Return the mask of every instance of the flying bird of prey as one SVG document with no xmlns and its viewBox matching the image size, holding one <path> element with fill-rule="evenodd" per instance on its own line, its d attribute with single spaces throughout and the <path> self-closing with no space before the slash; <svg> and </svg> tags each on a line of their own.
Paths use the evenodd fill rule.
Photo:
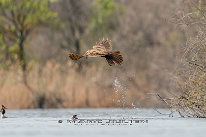
<svg viewBox="0 0 206 137">
<path fill-rule="evenodd" d="M 77 60 L 84 57 L 102 57 L 106 58 L 107 61 L 110 66 L 115 65 L 121 65 L 123 61 L 123 58 L 121 54 L 120 55 L 120 51 L 114 50 L 112 50 L 111 41 L 112 40 L 108 40 L 108 37 L 105 41 L 103 37 L 102 41 L 98 40 L 100 41 L 94 45 L 92 49 L 87 51 L 85 54 L 81 55 L 73 54 L 69 54 L 69 57 L 73 60 Z"/>
</svg>

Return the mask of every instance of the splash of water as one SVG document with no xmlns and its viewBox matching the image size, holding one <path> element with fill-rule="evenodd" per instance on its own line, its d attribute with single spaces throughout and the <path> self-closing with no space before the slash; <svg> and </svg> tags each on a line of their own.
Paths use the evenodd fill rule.
<svg viewBox="0 0 206 137">
<path fill-rule="evenodd" d="M 121 94 L 121 100 L 117 100 L 118 103 L 122 102 L 122 106 L 124 109 L 126 102 L 126 90 L 125 85 L 124 87 L 122 83 L 121 85 L 121 83 L 118 78 L 119 77 L 115 77 L 113 84 L 114 86 L 114 90 L 116 94 L 116 95 Z"/>
</svg>

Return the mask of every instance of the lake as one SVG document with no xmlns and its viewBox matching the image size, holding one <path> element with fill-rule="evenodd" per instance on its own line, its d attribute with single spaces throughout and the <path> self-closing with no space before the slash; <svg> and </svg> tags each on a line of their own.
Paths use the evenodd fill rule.
<svg viewBox="0 0 206 137">
<path fill-rule="evenodd" d="M 163 115 L 158 113 L 152 109 L 137 109 L 139 108 L 131 109 L 122 109 L 111 108 L 107 109 L 39 109 L 17 110 L 12 110 L 8 109 L 6 113 L 7 119 L 0 119 L 0 130 L 1 136 L 8 137 L 12 136 L 17 137 L 29 136 L 48 137 L 53 137 L 58 136 L 69 137 L 67 136 L 77 137 L 81 136 L 88 137 L 97 137 L 101 136 L 112 137 L 127 137 L 131 136 L 138 137 L 136 136 L 148 137 L 152 136 L 157 137 L 197 137 L 205 137 L 206 125 L 206 119 L 188 118 L 180 118 L 176 113 L 173 118 L 167 115 Z M 66 123 L 69 118 L 76 113 L 80 119 L 122 119 L 129 120 L 133 119 L 142 120 L 148 120 L 148 123 L 142 123 L 128 124 L 122 123 L 118 124 L 116 123 L 104 125 L 98 124 L 80 124 Z M 162 109 L 158 111 L 160 111 L 165 114 L 169 114 L 169 110 Z M 58 123 L 59 119 L 63 121 L 62 123 Z"/>
</svg>

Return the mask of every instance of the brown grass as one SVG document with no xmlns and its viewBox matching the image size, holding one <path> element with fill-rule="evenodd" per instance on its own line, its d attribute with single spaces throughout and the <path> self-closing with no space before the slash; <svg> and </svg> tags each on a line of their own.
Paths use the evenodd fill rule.
<svg viewBox="0 0 206 137">
<path fill-rule="evenodd" d="M 116 71 L 112 71 L 111 68 L 104 70 L 104 67 L 100 68 L 93 66 L 83 66 L 81 73 L 77 72 L 77 67 L 75 63 L 69 61 L 66 65 L 61 65 L 57 63 L 51 61 L 46 63 L 43 67 L 37 64 L 29 67 L 30 68 L 27 73 L 27 78 L 30 89 L 23 84 L 22 75 L 23 75 L 19 67 L 15 65 L 8 70 L 0 69 L 0 103 L 5 104 L 10 108 L 49 108 L 72 107 L 131 107 L 132 102 L 135 100 L 143 101 L 145 98 L 143 93 L 138 92 L 136 87 L 130 85 L 131 84 L 124 80 L 124 77 L 117 76 L 118 68 L 112 68 Z M 115 83 L 114 85 L 115 78 L 119 83 L 115 87 Z"/>
</svg>

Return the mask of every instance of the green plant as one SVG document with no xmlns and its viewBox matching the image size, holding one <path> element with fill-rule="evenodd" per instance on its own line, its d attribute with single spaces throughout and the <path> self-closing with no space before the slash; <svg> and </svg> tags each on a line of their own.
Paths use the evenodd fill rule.
<svg viewBox="0 0 206 137">
<path fill-rule="evenodd" d="M 25 43 L 28 39 L 29 37 L 34 31 L 37 28 L 41 25 L 49 24 L 52 20 L 54 23 L 57 16 L 57 13 L 53 12 L 49 9 L 49 3 L 53 1 L 51 0 L 0 0 L 0 51 L 6 54 L 2 55 L 4 56 L 0 56 L 0 60 L 2 58 L 6 61 L 10 60 L 15 61 L 13 60 L 18 61 L 21 66 L 22 70 L 24 73 L 24 80 L 26 85 L 26 74 L 27 64 L 28 60 L 26 59 L 25 50 Z"/>
</svg>

